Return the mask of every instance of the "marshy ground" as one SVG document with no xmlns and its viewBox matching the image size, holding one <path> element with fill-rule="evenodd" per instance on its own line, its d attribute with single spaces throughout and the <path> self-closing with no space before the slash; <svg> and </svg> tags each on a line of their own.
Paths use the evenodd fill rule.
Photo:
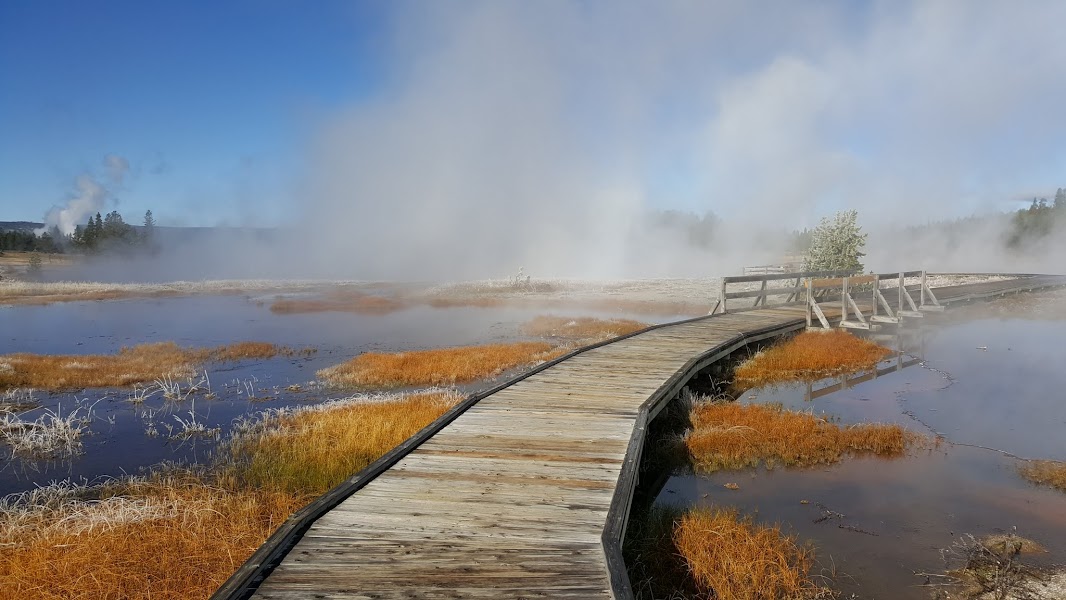
<svg viewBox="0 0 1066 600">
<path fill-rule="evenodd" d="M 443 391 L 401 396 L 358 397 L 300 408 L 271 411 L 239 422 L 211 461 L 198 467 L 162 467 L 143 477 L 124 477 L 90 485 L 57 484 L 9 497 L 0 502 L 0 589 L 4 597 L 200 598 L 209 596 L 292 512 L 352 475 L 441 415 L 460 398 L 453 392 Z"/>
<path fill-rule="evenodd" d="M 879 364 L 881 376 L 846 377 L 842 370 L 823 364 L 824 372 L 842 376 L 824 378 L 800 356 L 779 353 L 804 336 L 756 354 L 734 372 L 761 366 L 749 380 L 729 388 L 737 399 L 694 402 L 667 428 L 661 443 L 685 446 L 645 476 L 654 482 L 645 517 L 633 522 L 626 549 L 639 598 L 847 597 L 909 599 L 1064 598 L 1066 548 L 1066 498 L 1060 483 L 1066 464 L 1058 430 L 1066 418 L 1060 399 L 1065 375 L 1046 360 L 1066 333 L 1053 317 L 1066 292 L 968 307 L 969 318 L 930 319 L 907 351 L 921 354 L 917 360 L 902 360 L 893 353 Z M 787 592 L 764 579 L 765 595 L 748 596 L 720 582 L 718 588 L 697 576 L 701 553 L 716 551 L 722 539 L 742 539 L 733 529 L 752 524 L 776 533 L 760 555 L 793 557 L 776 563 L 776 581 L 803 582 Z M 692 548 L 690 533 L 682 546 L 681 524 L 690 515 L 701 515 L 701 541 Z M 783 378 L 770 377 L 765 358 L 776 354 Z M 853 357 L 864 346 L 846 341 L 840 355 Z M 794 550 L 788 555 L 774 549 L 778 543 Z M 754 576 L 733 572 L 733 580 Z M 877 365 L 877 349 L 867 359 Z M 857 432 L 853 447 L 848 431 Z M 820 334 L 819 343 L 834 339 Z"/>
<path fill-rule="evenodd" d="M 5 452 L 0 487 L 8 495 L 0 509 L 0 597 L 141 597 L 190 598 L 208 596 L 294 510 L 362 468 L 441 415 L 467 393 L 492 384 L 493 378 L 525 369 L 584 344 L 645 327 L 644 323 L 594 312 L 547 315 L 538 308 L 435 308 L 423 303 L 398 310 L 277 309 L 275 287 L 238 286 L 215 284 L 171 294 L 167 287 L 99 286 L 92 284 L 33 284 L 21 289 L 27 299 L 1 310 L 0 376 L 0 447 Z M 330 298 L 344 303 L 385 293 L 372 286 Z"/>
<path fill-rule="evenodd" d="M 228 576 L 288 514 L 432 421 L 463 395 L 578 346 L 679 317 L 706 313 L 717 284 L 708 280 L 587 283 L 558 280 L 425 285 L 222 282 L 187 284 L 23 284 L 0 281 L 0 346 L 6 390 L 0 392 L 0 428 L 23 439 L 51 430 L 63 433 L 46 453 L 18 452 L 7 442 L 0 492 L 14 492 L 0 508 L 0 595 L 19 597 L 138 597 L 151 587 L 152 597 L 204 597 Z M 696 418 L 710 435 L 754 429 L 788 414 L 793 424 L 774 427 L 809 433 L 813 446 L 796 455 L 794 437 L 748 436 L 759 448 L 754 455 L 719 453 L 699 473 L 677 474 L 666 482 L 656 507 L 692 514 L 686 545 L 694 556 L 730 549 L 701 546 L 699 538 L 708 534 L 771 544 L 744 551 L 778 556 L 789 567 L 792 597 L 814 597 L 827 593 L 826 559 L 840 561 L 841 548 L 893 561 L 895 550 L 879 553 L 851 539 L 877 519 L 859 499 L 842 492 L 861 482 L 891 499 L 912 480 L 972 483 L 972 468 L 961 469 L 956 459 L 970 457 L 987 468 L 987 451 L 963 446 L 946 451 L 911 445 L 907 432 L 955 440 L 960 436 L 937 418 L 959 410 L 923 411 L 918 384 L 897 400 L 895 381 L 887 404 L 854 400 L 855 388 L 812 405 L 789 399 L 795 388 L 746 391 L 739 404 L 780 403 L 729 421 L 709 414 Z M 1011 505 L 1025 498 L 1024 532 L 1047 526 L 1046 517 L 1066 493 L 1025 483 L 1016 460 L 997 454 L 996 495 L 975 491 L 987 503 L 958 530 L 975 532 L 993 522 L 990 497 Z M 719 573 L 699 571 L 714 558 L 678 562 L 675 556 L 665 578 L 713 587 Z M 957 342 L 946 350 L 988 345 L 978 357 L 991 359 L 1009 337 L 992 332 L 986 340 Z M 1051 447 L 1007 446 L 1019 455 L 1051 462 L 1065 460 Z M 930 376 L 929 394 L 947 381 L 935 370 L 910 368 Z M 1064 553 L 1056 542 L 1039 539 L 1049 549 L 1042 559 Z M 825 539 L 826 523 L 840 525 L 841 539 Z M 749 576 L 765 582 L 765 573 L 730 573 L 728 579 Z M 880 575 L 864 574 L 864 585 L 879 585 Z M 952 364 L 929 367 L 964 374 Z M 968 377 L 958 377 L 949 389 L 962 388 Z M 802 524 L 825 516 L 813 529 Z"/>
</svg>

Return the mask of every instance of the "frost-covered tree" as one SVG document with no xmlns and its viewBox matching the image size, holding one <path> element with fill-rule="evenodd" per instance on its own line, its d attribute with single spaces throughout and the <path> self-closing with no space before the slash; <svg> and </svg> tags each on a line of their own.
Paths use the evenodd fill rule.
<svg viewBox="0 0 1066 600">
<path fill-rule="evenodd" d="M 28 274 L 32 276 L 38 276 L 42 270 L 42 259 L 40 254 L 38 251 L 34 251 L 30 257 L 28 265 Z"/>
<path fill-rule="evenodd" d="M 853 210 L 839 211 L 833 218 L 824 217 L 811 234 L 810 246 L 804 261 L 804 269 L 810 271 L 837 270 L 862 271 L 864 266 L 860 259 L 866 255 L 863 251 L 867 236 L 857 224 L 857 211 Z"/>
</svg>

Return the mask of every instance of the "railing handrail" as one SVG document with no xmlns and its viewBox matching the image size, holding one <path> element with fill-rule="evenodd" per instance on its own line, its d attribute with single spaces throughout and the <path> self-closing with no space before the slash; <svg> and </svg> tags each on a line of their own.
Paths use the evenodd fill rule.
<svg viewBox="0 0 1066 600">
<path fill-rule="evenodd" d="M 872 273 L 866 274 L 853 270 L 825 270 L 753 275 L 729 276 L 721 277 L 721 286 L 718 301 L 711 313 L 727 312 L 728 300 L 747 298 L 754 298 L 755 302 L 748 308 L 757 308 L 760 304 L 765 307 L 770 296 L 787 296 L 785 303 L 800 300 L 799 294 L 805 292 L 804 282 L 813 279 L 837 279 L 851 277 L 874 277 L 877 282 L 898 280 L 901 276 L 907 279 L 924 278 L 929 274 L 923 270 L 883 273 Z M 756 290 L 728 291 L 729 284 L 748 283 L 761 283 L 762 287 Z M 793 285 L 788 287 L 768 287 L 768 281 L 794 281 Z"/>
</svg>

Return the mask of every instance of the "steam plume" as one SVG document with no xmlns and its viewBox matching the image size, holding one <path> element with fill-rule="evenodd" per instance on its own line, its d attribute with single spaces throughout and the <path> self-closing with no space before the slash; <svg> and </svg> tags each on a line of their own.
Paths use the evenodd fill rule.
<svg viewBox="0 0 1066 600">
<path fill-rule="evenodd" d="M 86 223 L 87 219 L 95 213 L 104 210 L 112 193 L 90 173 L 83 173 L 76 178 L 74 191 L 64 206 L 54 206 L 45 214 L 44 227 L 37 233 L 42 233 L 57 227 L 62 235 L 71 235 L 77 226 Z M 114 154 L 104 156 L 103 163 L 107 179 L 114 185 L 121 185 L 130 168 L 129 160 Z"/>
</svg>

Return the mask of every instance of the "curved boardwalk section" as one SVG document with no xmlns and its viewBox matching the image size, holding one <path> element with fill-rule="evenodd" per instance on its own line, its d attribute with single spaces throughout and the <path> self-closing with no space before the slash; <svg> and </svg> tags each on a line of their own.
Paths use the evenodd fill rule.
<svg viewBox="0 0 1066 600">
<path fill-rule="evenodd" d="M 239 586 L 234 596 L 253 594 L 259 598 L 611 598 L 631 596 L 618 552 L 642 445 L 644 424 L 696 371 L 755 338 L 770 336 L 805 326 L 803 307 L 780 307 L 719 315 L 659 328 L 579 353 L 482 399 L 312 523 L 257 590 Z M 1066 283 L 1050 278 L 938 290 L 942 302 Z"/>
</svg>

